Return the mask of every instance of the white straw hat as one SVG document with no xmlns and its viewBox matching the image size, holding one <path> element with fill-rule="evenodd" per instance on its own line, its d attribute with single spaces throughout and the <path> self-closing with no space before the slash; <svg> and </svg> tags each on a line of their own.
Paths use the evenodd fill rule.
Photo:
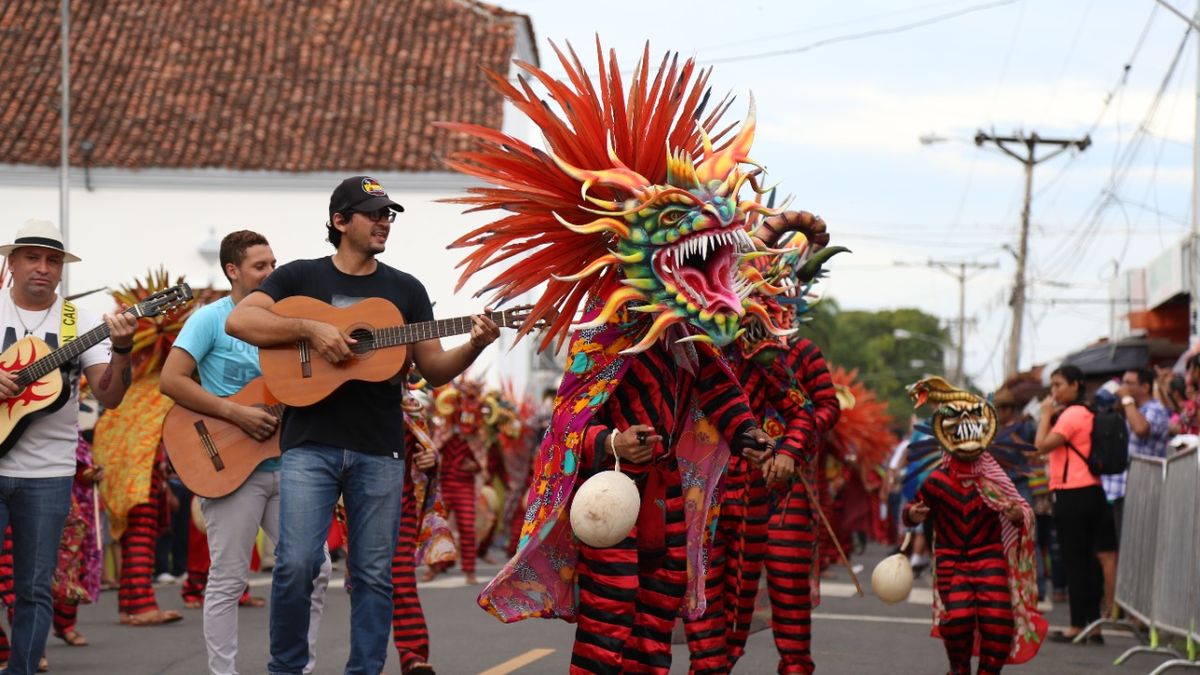
<svg viewBox="0 0 1200 675">
<path fill-rule="evenodd" d="M 51 249 L 63 253 L 65 263 L 78 262 L 81 258 L 65 250 L 61 231 L 52 222 L 42 219 L 30 219 L 25 222 L 17 232 L 12 244 L 0 245 L 0 256 L 8 256 L 14 250 L 21 247 L 31 246 Z"/>
</svg>

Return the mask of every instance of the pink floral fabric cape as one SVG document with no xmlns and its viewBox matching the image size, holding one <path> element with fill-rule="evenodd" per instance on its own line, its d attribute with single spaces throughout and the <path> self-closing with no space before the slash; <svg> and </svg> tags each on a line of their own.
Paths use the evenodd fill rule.
<svg viewBox="0 0 1200 675">
<path fill-rule="evenodd" d="M 640 320 L 636 322 L 613 321 L 599 328 L 577 331 L 570 342 L 566 372 L 554 403 L 554 412 L 535 461 L 517 553 L 480 594 L 479 605 L 505 623 L 531 618 L 559 618 L 573 622 L 578 614 L 576 586 L 578 543 L 569 524 L 569 508 L 578 480 L 581 446 L 591 419 L 607 401 L 630 365 L 627 358 L 619 353 L 633 345 L 649 323 Z M 707 526 L 715 515 L 716 490 L 729 456 L 729 449 L 710 421 L 703 416 L 693 396 L 685 429 L 674 449 L 679 464 L 688 526 L 688 586 L 683 608 L 688 617 L 698 616 L 705 608 L 704 593 Z M 678 359 L 688 357 L 695 364 L 695 353 L 690 345 L 670 347 Z M 584 322 L 597 315 L 600 307 L 590 307 Z"/>
</svg>

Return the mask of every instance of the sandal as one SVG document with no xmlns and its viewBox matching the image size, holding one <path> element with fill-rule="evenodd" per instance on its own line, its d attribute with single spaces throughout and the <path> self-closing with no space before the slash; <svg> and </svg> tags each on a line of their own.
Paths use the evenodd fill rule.
<svg viewBox="0 0 1200 675">
<path fill-rule="evenodd" d="M 152 610 L 152 611 L 129 615 L 127 625 L 136 626 L 148 626 L 165 624 L 180 621 L 183 617 L 177 612 L 170 610 Z"/>
<path fill-rule="evenodd" d="M 427 569 L 420 577 L 420 581 L 428 583 L 432 581 L 436 578 L 437 574 L 436 570 L 431 569 Z"/>
<path fill-rule="evenodd" d="M 188 609 L 199 609 L 203 608 L 203 600 L 188 599 L 183 602 L 183 606 Z"/>
<path fill-rule="evenodd" d="M 81 634 L 75 630 L 72 629 L 61 633 L 55 633 L 55 636 L 62 640 L 67 644 L 74 647 L 87 646 L 89 643 L 87 639 Z"/>
<path fill-rule="evenodd" d="M 436 675 L 434 669 L 429 663 L 421 662 L 413 663 L 406 671 L 406 675 Z"/>
<path fill-rule="evenodd" d="M 47 658 L 44 655 L 39 661 L 36 669 L 38 673 L 39 672 L 49 672 L 49 663 Z"/>
<path fill-rule="evenodd" d="M 240 607 L 260 608 L 265 606 L 266 602 L 264 598 L 257 596 L 245 596 L 239 603 Z"/>
</svg>

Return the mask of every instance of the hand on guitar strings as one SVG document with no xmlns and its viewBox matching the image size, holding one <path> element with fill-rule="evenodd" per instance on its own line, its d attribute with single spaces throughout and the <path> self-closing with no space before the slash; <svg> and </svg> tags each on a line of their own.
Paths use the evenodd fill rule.
<svg viewBox="0 0 1200 675">
<path fill-rule="evenodd" d="M 313 350 L 320 356 L 330 363 L 336 364 L 344 362 L 353 357 L 351 346 L 358 342 L 348 334 L 330 323 L 308 320 L 305 324 L 305 331 L 307 340 Z"/>
<path fill-rule="evenodd" d="M 16 382 L 15 376 L 11 373 L 4 370 L 0 370 L 0 396 L 7 398 L 11 398 L 16 396 L 21 392 L 22 388 Z"/>
<path fill-rule="evenodd" d="M 278 424 L 278 419 L 261 408 L 241 405 L 229 402 L 233 406 L 227 417 L 233 421 L 249 435 L 257 441 L 263 441 L 273 436 Z"/>
<path fill-rule="evenodd" d="M 137 329 L 138 319 L 130 313 L 121 312 L 114 315 L 104 315 L 103 320 L 108 326 L 110 334 L 110 340 L 113 347 L 124 349 L 132 347 L 134 335 Z"/>
<path fill-rule="evenodd" d="M 475 349 L 481 351 L 494 342 L 499 336 L 499 329 L 492 319 L 485 314 L 481 314 L 472 316 L 473 326 L 470 336 L 470 342 Z M 490 313 L 492 308 L 485 308 L 485 313 Z"/>
</svg>

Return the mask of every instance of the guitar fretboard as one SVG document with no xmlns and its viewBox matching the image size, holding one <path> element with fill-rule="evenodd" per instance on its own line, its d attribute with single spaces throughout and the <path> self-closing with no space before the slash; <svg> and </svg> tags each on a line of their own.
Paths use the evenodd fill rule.
<svg viewBox="0 0 1200 675">
<path fill-rule="evenodd" d="M 471 332 L 474 324 L 471 315 L 449 319 L 437 320 L 412 324 L 379 328 L 373 331 L 374 341 L 373 348 L 390 347 Z M 504 325 L 504 311 L 486 314 L 490 319 L 500 325 Z"/>
</svg>

